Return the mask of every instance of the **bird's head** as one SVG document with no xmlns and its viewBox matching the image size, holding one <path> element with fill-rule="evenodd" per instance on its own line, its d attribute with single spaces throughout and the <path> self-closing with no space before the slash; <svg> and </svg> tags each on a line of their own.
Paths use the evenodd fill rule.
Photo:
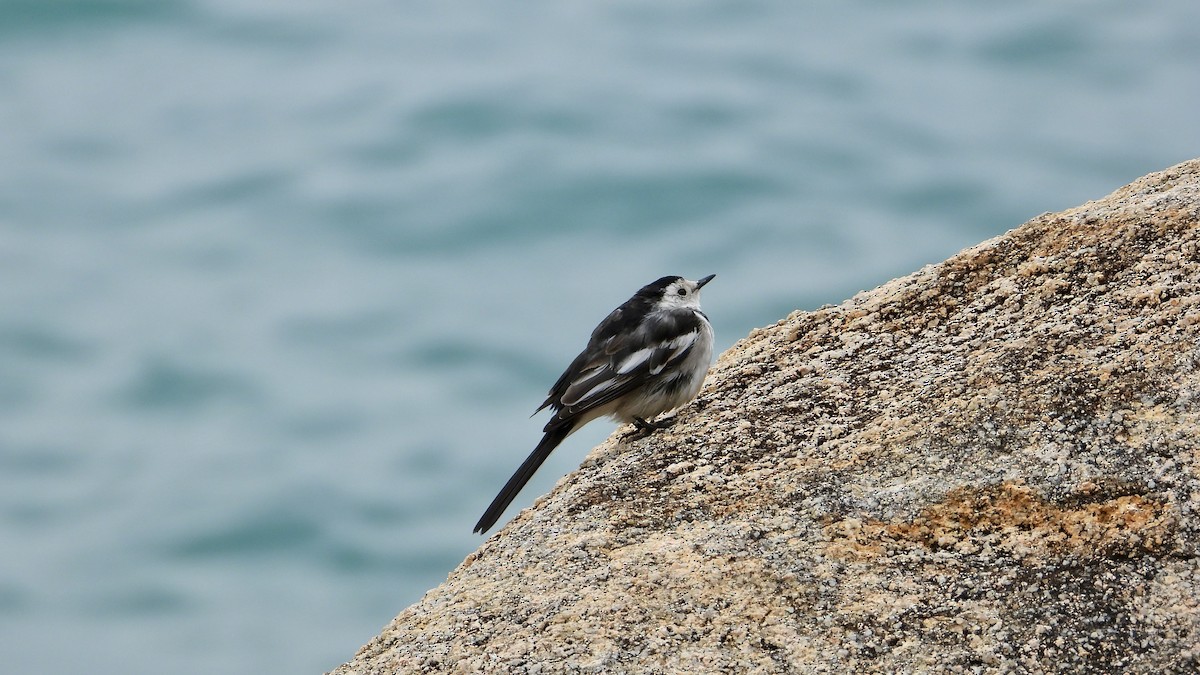
<svg viewBox="0 0 1200 675">
<path fill-rule="evenodd" d="M 694 281 L 677 276 L 669 276 L 661 278 L 644 287 L 639 293 L 652 302 L 655 308 L 664 310 L 677 309 L 699 309 L 700 292 L 701 288 L 717 276 L 713 274 Z"/>
</svg>

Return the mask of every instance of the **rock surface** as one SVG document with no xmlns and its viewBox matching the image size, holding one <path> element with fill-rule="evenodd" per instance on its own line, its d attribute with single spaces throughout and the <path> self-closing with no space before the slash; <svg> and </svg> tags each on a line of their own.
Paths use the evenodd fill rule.
<svg viewBox="0 0 1200 675">
<path fill-rule="evenodd" d="M 631 443 L 612 437 L 554 489 L 484 543 L 444 582 L 402 613 L 337 673 L 493 672 L 542 673 L 1044 672 L 1157 673 L 1200 671 L 1200 182 L 1200 159 L 1140 179 L 1099 201 L 1040 218 L 935 265 L 815 312 L 798 312 L 747 337 L 721 356 L 697 402 L 683 410 L 674 428 Z"/>
</svg>

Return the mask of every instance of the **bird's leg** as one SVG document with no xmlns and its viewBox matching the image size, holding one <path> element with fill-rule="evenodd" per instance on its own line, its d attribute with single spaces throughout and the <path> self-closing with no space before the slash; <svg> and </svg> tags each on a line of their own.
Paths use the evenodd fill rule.
<svg viewBox="0 0 1200 675">
<path fill-rule="evenodd" d="M 640 417 L 633 417 L 633 424 L 635 429 L 624 436 L 622 440 L 636 440 L 647 437 L 657 430 L 667 428 L 674 424 L 676 420 L 676 416 L 670 416 L 654 421 L 649 421 Z"/>
<path fill-rule="evenodd" d="M 640 418 L 635 418 L 635 425 L 641 428 L 652 430 L 664 429 L 672 426 L 676 421 L 676 416 L 673 415 L 652 421 L 648 421 Z"/>
</svg>

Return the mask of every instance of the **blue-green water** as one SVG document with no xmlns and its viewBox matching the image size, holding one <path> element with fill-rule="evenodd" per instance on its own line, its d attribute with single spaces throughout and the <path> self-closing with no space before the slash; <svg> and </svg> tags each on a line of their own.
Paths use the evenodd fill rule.
<svg viewBox="0 0 1200 675">
<path fill-rule="evenodd" d="M 7 673 L 298 673 L 330 670 L 453 568 L 481 540 L 469 530 L 492 496 L 537 440 L 542 419 L 527 417 L 600 318 L 642 284 L 664 274 L 719 274 L 704 296 L 721 348 L 790 311 L 835 302 L 1015 226 L 1031 216 L 1099 197 L 1133 178 L 1200 154 L 1200 2 L 821 3 L 759 2 L 437 3 L 228 0 L 2 0 L 0 14 L 0 658 Z M 568 440 L 516 502 L 522 508 L 546 491 L 613 428 L 600 422 Z"/>
</svg>

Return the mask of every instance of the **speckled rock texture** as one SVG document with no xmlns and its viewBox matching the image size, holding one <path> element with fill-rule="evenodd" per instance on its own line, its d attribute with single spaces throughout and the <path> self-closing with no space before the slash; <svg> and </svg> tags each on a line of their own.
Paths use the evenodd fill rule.
<svg viewBox="0 0 1200 675">
<path fill-rule="evenodd" d="M 614 435 L 551 492 L 491 537 L 440 585 L 402 613 L 337 673 L 714 673 L 981 672 L 1200 673 L 1200 159 L 1147 176 L 1099 201 L 1040 218 L 935 265 L 815 312 L 798 312 L 745 338 L 720 358 L 698 400 L 683 410 L 674 428 L 631 443 Z"/>
</svg>

